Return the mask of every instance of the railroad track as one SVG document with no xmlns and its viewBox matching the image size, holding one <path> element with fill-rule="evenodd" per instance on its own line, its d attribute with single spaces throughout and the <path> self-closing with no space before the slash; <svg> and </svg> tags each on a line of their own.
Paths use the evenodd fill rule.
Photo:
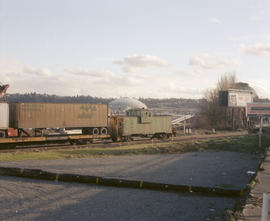
<svg viewBox="0 0 270 221">
<path fill-rule="evenodd" d="M 176 143 L 181 141 L 196 140 L 201 140 L 205 139 L 225 137 L 234 136 L 239 136 L 248 134 L 247 131 L 243 131 L 239 132 L 232 132 L 213 134 L 193 135 L 189 135 L 173 137 L 170 139 L 161 140 L 155 139 L 146 139 L 148 138 L 143 139 L 126 142 L 113 142 L 109 140 L 103 141 L 105 140 L 97 140 L 93 143 L 77 145 L 73 145 L 66 143 L 37 144 L 21 145 L 23 146 L 18 145 L 14 147 L 11 147 L 7 145 L 7 147 L 0 147 L 0 153 L 20 152 L 21 151 L 23 152 L 28 151 L 26 152 L 38 151 L 57 150 L 64 149 L 74 149 L 91 148 L 95 148 L 100 147 L 104 148 L 119 147 L 129 145 L 156 143 L 169 143 L 167 142 Z"/>
</svg>

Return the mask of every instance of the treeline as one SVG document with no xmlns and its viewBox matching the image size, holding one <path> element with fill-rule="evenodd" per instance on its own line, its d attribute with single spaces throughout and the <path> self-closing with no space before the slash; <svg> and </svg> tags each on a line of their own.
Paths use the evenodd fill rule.
<svg viewBox="0 0 270 221">
<path fill-rule="evenodd" d="M 47 103 L 51 102 L 52 103 L 89 103 L 106 104 L 113 100 L 113 98 L 103 98 L 88 96 L 82 96 L 84 95 L 76 96 L 63 96 L 53 95 L 43 94 L 33 93 L 29 93 L 21 94 L 18 93 L 14 94 L 7 94 L 7 102 L 11 103 L 14 102 L 39 102 L 43 103 L 43 102 Z"/>
<path fill-rule="evenodd" d="M 145 104 L 149 107 L 153 108 L 157 108 L 162 106 L 164 107 L 177 108 L 181 107 L 190 108 L 196 108 L 194 109 L 200 108 L 201 105 L 203 101 L 203 99 L 194 99 L 176 98 L 157 99 L 151 98 L 140 98 L 139 100 Z"/>
<path fill-rule="evenodd" d="M 111 102 L 115 98 L 104 98 L 88 96 L 81 95 L 73 96 L 63 96 L 43 94 L 33 93 L 29 93 L 21 94 L 18 93 L 14 94 L 7 94 L 7 102 L 11 103 L 14 102 L 41 102 L 64 103 L 88 103 L 107 104 Z M 159 99 L 153 98 L 139 98 L 139 100 L 147 105 L 147 107 L 152 108 L 162 107 L 164 108 L 168 107 L 173 108 L 185 107 L 186 108 L 192 108 L 196 109 L 199 108 L 201 103 L 202 103 L 202 99 L 195 99 L 173 98 Z"/>
</svg>

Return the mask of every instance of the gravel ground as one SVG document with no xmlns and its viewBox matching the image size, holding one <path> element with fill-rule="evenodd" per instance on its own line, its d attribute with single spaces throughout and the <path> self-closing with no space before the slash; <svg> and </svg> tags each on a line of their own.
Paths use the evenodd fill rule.
<svg viewBox="0 0 270 221">
<path fill-rule="evenodd" d="M 206 197 L 187 194 L 181 194 L 170 192 L 166 192 L 108 187 L 60 182 L 35 180 L 12 177 L 6 177 L 0 176 L 0 220 L 15 221 L 20 220 L 63 220 L 67 221 L 82 220 L 100 220 L 104 221 L 108 220 L 113 221 L 145 220 L 149 221 L 178 220 L 188 221 L 217 220 L 224 220 L 221 215 L 226 208 L 231 209 L 235 203 L 235 199 L 212 197 Z"/>
<path fill-rule="evenodd" d="M 202 152 L 179 154 L 147 155 L 102 157 L 98 158 L 78 159 L 50 160 L 39 161 L 7 162 L 0 162 L 0 166 L 6 166 L 30 168 L 37 168 L 49 171 L 61 173 L 74 173 L 88 175 L 93 175 L 106 177 L 157 182 L 172 184 L 184 184 L 198 186 L 230 188 L 244 188 L 250 178 L 247 173 L 248 170 L 255 171 L 258 165 L 260 159 L 255 155 L 246 153 L 226 152 L 215 152 L 208 151 Z"/>
</svg>

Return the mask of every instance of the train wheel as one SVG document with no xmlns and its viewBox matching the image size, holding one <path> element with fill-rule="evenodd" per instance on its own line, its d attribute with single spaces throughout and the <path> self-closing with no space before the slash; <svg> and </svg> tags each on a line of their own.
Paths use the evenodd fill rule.
<svg viewBox="0 0 270 221">
<path fill-rule="evenodd" d="M 101 130 L 101 134 L 106 135 L 108 132 L 107 128 L 102 128 Z"/>
<path fill-rule="evenodd" d="M 92 131 L 93 136 L 94 135 L 98 135 L 99 133 L 99 129 L 98 128 L 94 128 Z"/>
<path fill-rule="evenodd" d="M 1 131 L 0 132 L 0 138 L 5 138 L 5 133 Z"/>
</svg>

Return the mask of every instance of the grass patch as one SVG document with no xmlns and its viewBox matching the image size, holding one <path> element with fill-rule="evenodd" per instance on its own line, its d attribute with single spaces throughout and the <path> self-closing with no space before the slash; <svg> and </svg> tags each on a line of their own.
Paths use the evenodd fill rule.
<svg viewBox="0 0 270 221">
<path fill-rule="evenodd" d="M 201 140 L 193 140 L 176 143 L 171 143 L 171 142 L 159 144 L 149 144 L 127 145 L 119 147 L 103 148 L 68 149 L 69 150 L 50 150 L 35 152 L 24 152 L 18 151 L 14 153 L 0 153 L 0 162 L 9 161 L 36 160 L 58 159 L 81 158 L 97 157 L 110 156 L 148 154 L 177 153 L 181 153 L 201 151 L 207 150 L 220 151 L 249 152 L 247 153 L 263 153 L 265 148 L 270 146 L 270 135 L 266 134 L 263 135 L 262 143 L 264 148 L 258 148 L 258 136 L 253 134 L 247 135 L 227 137 L 221 138 Z"/>
</svg>

